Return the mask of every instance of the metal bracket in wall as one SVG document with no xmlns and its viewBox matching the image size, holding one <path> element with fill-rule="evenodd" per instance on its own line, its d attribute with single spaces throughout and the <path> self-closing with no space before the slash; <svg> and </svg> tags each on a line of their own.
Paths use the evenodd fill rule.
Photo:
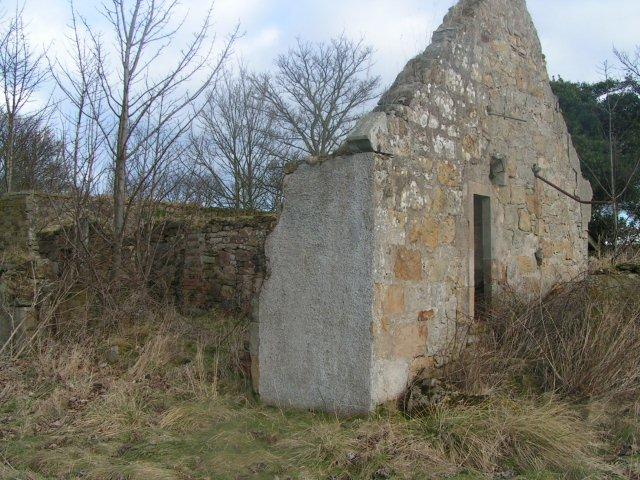
<svg viewBox="0 0 640 480">
<path fill-rule="evenodd" d="M 587 201 L 580 198 L 572 194 L 551 182 L 540 175 L 540 173 L 542 170 L 540 166 L 535 163 L 532 168 L 535 177 L 553 188 L 568 197 L 581 204 L 590 205 L 605 205 L 612 204 L 612 201 Z"/>
<path fill-rule="evenodd" d="M 506 109 L 502 112 L 497 112 L 493 111 L 492 107 L 488 105 L 487 109 L 487 113 L 492 116 L 495 116 L 524 123 L 527 123 L 528 120 L 510 115 L 506 113 Z"/>
</svg>

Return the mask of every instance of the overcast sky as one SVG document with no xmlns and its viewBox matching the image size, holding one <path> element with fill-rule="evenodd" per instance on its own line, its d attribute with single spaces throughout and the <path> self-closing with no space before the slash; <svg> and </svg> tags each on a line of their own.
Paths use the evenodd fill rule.
<svg viewBox="0 0 640 480">
<path fill-rule="evenodd" d="M 448 8 L 454 4 L 455 0 L 217 0 L 215 8 L 216 27 L 223 37 L 238 23 L 244 35 L 234 50 L 252 68 L 258 70 L 269 68 L 274 56 L 283 51 L 299 36 L 310 40 L 325 40 L 344 32 L 354 38 L 362 37 L 375 48 L 374 71 L 382 76 L 385 85 L 390 84 L 407 60 L 426 47 L 433 31 L 437 28 Z M 600 77 L 598 66 L 603 60 L 612 59 L 612 47 L 630 51 L 640 44 L 640 0 L 529 0 L 528 4 L 537 26 L 548 61 L 550 75 L 572 80 L 596 80 Z M 69 21 L 68 0 L 26 0 L 26 14 L 34 45 L 48 45 L 53 53 L 62 52 Z M 202 19 L 208 2 L 204 0 L 182 0 L 181 10 L 189 12 L 183 32 L 192 31 Z M 92 24 L 99 25 L 104 22 L 97 13 L 101 0 L 75 0 L 76 6 Z M 0 0 L 0 4 L 10 5 L 13 0 Z"/>
</svg>

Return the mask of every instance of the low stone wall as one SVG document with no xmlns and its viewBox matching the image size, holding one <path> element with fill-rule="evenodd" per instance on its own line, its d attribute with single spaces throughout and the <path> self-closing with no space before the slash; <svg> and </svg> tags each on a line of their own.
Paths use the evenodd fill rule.
<svg viewBox="0 0 640 480">
<path fill-rule="evenodd" d="M 157 224 L 151 239 L 154 262 L 149 278 L 150 288 L 160 297 L 173 302 L 182 312 L 195 314 L 216 307 L 249 313 L 254 298 L 260 290 L 266 271 L 264 248 L 266 238 L 275 225 L 276 216 L 268 214 L 236 215 L 225 212 L 177 206 L 174 214 L 163 212 L 164 218 L 170 218 Z M 65 217 L 64 198 L 28 192 L 0 196 L 0 291 L 5 305 L 22 308 L 33 303 L 33 272 L 44 281 L 51 281 L 64 271 L 68 251 L 62 225 L 66 222 L 57 220 Z M 87 223 L 87 241 L 90 249 L 98 250 L 108 248 L 100 235 L 93 235 Z M 7 334 L 7 321 L 0 322 L 0 332 Z M 95 219 L 86 222 L 102 223 Z"/>
<path fill-rule="evenodd" d="M 21 335 L 36 329 L 38 321 L 38 303 L 45 293 L 48 284 L 56 275 L 56 264 L 45 256 L 40 254 L 38 238 L 39 233 L 46 229 L 45 225 L 52 216 L 52 209 L 56 209 L 62 197 L 41 195 L 33 192 L 19 192 L 0 196 L 0 347 L 17 331 Z"/>
<path fill-rule="evenodd" d="M 37 203 L 34 195 L 30 193 L 0 195 L 0 251 L 5 252 L 13 248 L 30 248 L 34 242 L 34 218 Z"/>
<path fill-rule="evenodd" d="M 248 313 L 253 299 L 260 290 L 266 270 L 264 247 L 266 237 L 274 227 L 276 219 L 274 215 L 256 214 L 258 215 L 214 218 L 202 225 L 193 226 L 186 222 L 167 222 L 158 228 L 154 242 L 156 246 L 155 259 L 151 282 L 160 294 L 173 298 L 180 309 L 188 313 L 196 313 L 217 306 L 228 309 L 239 309 Z"/>
</svg>

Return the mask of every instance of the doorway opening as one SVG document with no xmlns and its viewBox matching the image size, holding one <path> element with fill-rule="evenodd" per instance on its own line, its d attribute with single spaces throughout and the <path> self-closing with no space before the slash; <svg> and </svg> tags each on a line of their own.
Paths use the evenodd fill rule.
<svg viewBox="0 0 640 480">
<path fill-rule="evenodd" d="M 477 318 L 483 314 L 489 304 L 491 292 L 491 222 L 490 197 L 479 195 L 474 195 L 473 209 L 474 235 L 474 250 L 473 254 L 474 262 L 474 307 L 475 317 Z"/>
</svg>

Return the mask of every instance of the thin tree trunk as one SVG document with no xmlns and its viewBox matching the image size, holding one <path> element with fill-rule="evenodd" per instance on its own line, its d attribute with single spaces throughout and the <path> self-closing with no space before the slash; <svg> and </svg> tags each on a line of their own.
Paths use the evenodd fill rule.
<svg viewBox="0 0 640 480">
<path fill-rule="evenodd" d="M 112 279 L 118 276 L 122 267 L 123 247 L 124 240 L 125 220 L 126 182 L 127 141 L 128 129 L 128 95 L 127 88 L 125 88 L 124 99 L 119 121 L 114 176 L 114 226 L 112 269 L 111 275 Z"/>
<path fill-rule="evenodd" d="M 613 206 L 613 239 L 612 243 L 614 256 L 617 252 L 618 236 L 618 210 L 617 195 L 615 177 L 615 170 L 613 136 L 612 127 L 613 129 L 613 115 L 610 109 L 609 114 L 609 150 L 610 162 L 611 190 Z"/>
<path fill-rule="evenodd" d="M 5 174 L 6 192 L 10 194 L 13 190 L 14 158 L 15 127 L 15 117 L 13 113 L 7 114 L 7 138 L 5 150 Z"/>
</svg>

